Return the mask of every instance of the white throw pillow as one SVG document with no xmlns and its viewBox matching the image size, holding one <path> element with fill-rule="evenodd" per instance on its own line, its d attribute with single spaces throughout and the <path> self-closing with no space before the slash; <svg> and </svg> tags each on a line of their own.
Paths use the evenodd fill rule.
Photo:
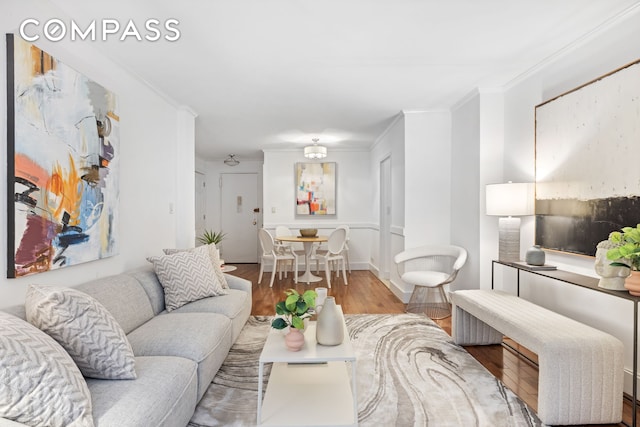
<svg viewBox="0 0 640 427">
<path fill-rule="evenodd" d="M 163 249 L 164 253 L 168 255 L 173 254 L 180 252 L 187 251 L 193 251 L 200 248 L 206 247 L 207 253 L 211 262 L 214 272 L 218 281 L 223 289 L 230 289 L 224 274 L 221 269 L 220 265 L 221 265 L 218 248 L 213 244 L 207 244 L 196 248 L 186 249 Z"/>
<path fill-rule="evenodd" d="M 135 370 L 135 359 L 132 349 L 124 331 L 111 314 L 101 303 L 87 294 L 75 289 L 50 286 L 30 285 L 27 290 L 25 304 L 27 320 L 56 340 L 69 354 L 76 363 L 82 373 L 86 377 L 102 379 L 133 379 L 137 377 Z"/>
<path fill-rule="evenodd" d="M 90 427 L 94 425 L 92 415 L 91 397 L 85 380 L 75 363 L 62 347 L 49 336 L 29 323 L 7 313 L 0 312 L 0 417 L 32 426 L 61 427 L 65 426 Z"/>
<path fill-rule="evenodd" d="M 150 257 L 146 259 L 152 263 L 159 280 L 164 289 L 166 308 L 169 312 L 191 302 L 208 297 L 222 295 L 225 291 L 218 282 L 204 246 L 191 251 L 184 251 L 169 255 Z"/>
</svg>

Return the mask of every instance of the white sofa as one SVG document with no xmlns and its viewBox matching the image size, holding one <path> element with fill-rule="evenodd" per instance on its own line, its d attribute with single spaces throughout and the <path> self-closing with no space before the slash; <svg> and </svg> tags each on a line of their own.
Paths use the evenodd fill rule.
<svg viewBox="0 0 640 427">
<path fill-rule="evenodd" d="M 251 282 L 226 273 L 225 277 L 230 288 L 226 295 L 204 298 L 187 304 L 170 312 L 166 312 L 163 288 L 151 266 L 88 282 L 74 287 L 93 297 L 110 312 L 125 332 L 134 354 L 137 378 L 133 380 L 110 380 L 85 378 L 90 393 L 94 425 L 101 427 L 135 427 L 186 426 L 193 413 L 197 403 L 202 397 L 249 317 L 252 303 Z M 16 306 L 3 310 L 22 319 L 26 319 L 25 306 Z M 0 418 L 0 426 L 23 425 L 15 422 Z"/>
</svg>

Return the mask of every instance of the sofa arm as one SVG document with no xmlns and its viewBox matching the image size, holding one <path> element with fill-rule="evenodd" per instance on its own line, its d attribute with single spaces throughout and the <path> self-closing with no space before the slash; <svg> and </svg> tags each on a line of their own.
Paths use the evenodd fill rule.
<svg viewBox="0 0 640 427">
<path fill-rule="evenodd" d="M 224 273 L 225 277 L 230 288 L 240 290 L 247 292 L 251 297 L 252 291 L 252 283 L 248 280 L 239 277 Z"/>
</svg>

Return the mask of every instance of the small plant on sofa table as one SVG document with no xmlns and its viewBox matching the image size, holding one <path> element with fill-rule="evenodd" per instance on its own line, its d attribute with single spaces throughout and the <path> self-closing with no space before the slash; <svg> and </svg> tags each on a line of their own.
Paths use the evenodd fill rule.
<svg viewBox="0 0 640 427">
<path fill-rule="evenodd" d="M 278 302 L 275 307 L 277 316 L 272 322 L 271 326 L 276 329 L 283 329 L 289 326 L 300 330 L 304 329 L 304 319 L 311 317 L 315 312 L 315 300 L 318 294 L 313 290 L 307 290 L 302 294 L 298 293 L 295 289 L 290 289 L 284 293 L 288 296 L 284 301 Z"/>
</svg>

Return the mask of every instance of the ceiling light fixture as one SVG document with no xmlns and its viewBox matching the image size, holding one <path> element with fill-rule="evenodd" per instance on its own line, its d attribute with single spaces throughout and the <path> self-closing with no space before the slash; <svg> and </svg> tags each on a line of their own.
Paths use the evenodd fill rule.
<svg viewBox="0 0 640 427">
<path fill-rule="evenodd" d="M 235 154 L 229 154 L 227 159 L 224 160 L 224 163 L 229 166 L 237 166 L 240 162 L 235 158 Z"/>
<path fill-rule="evenodd" d="M 319 140 L 318 138 L 313 138 L 312 140 L 314 144 L 309 146 L 304 147 L 304 157 L 311 159 L 321 159 L 327 157 L 327 147 L 323 146 L 317 144 Z"/>
</svg>

